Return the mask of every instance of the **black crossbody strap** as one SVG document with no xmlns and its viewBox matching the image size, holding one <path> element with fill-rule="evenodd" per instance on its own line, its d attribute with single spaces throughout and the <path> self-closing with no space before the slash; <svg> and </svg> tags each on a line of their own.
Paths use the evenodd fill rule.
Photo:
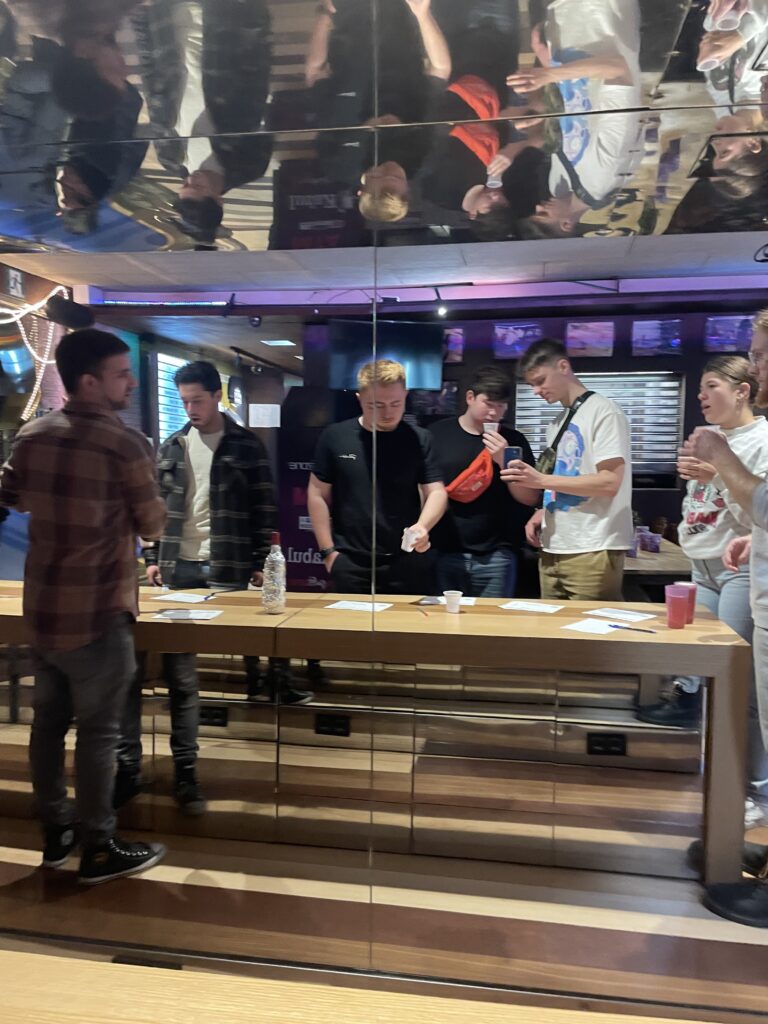
<svg viewBox="0 0 768 1024">
<path fill-rule="evenodd" d="M 555 452 L 557 452 L 559 444 L 579 409 L 595 392 L 587 390 L 574 401 L 566 417 L 550 447 Z"/>
</svg>

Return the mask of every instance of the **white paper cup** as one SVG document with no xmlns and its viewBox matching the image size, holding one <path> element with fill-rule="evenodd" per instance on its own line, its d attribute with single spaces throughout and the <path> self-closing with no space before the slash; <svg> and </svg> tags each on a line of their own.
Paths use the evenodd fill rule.
<svg viewBox="0 0 768 1024">
<path fill-rule="evenodd" d="M 494 433 L 498 432 L 499 428 L 498 422 L 483 422 L 483 433 Z"/>
<path fill-rule="evenodd" d="M 463 592 L 452 590 L 443 591 L 443 595 L 445 598 L 447 612 L 455 614 L 459 613 L 460 609 Z"/>
<path fill-rule="evenodd" d="M 413 552 L 417 540 L 417 536 L 410 528 L 406 528 L 403 533 L 403 536 L 401 544 L 401 548 L 404 552 L 409 553 Z"/>
</svg>

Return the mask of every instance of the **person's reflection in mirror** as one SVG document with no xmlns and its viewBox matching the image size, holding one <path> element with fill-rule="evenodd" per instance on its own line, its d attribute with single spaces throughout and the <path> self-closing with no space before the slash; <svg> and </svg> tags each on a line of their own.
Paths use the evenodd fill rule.
<svg viewBox="0 0 768 1024">
<path fill-rule="evenodd" d="M 552 158 L 549 187 L 552 198 L 538 205 L 535 214 L 520 224 L 524 237 L 562 237 L 577 234 L 584 214 L 610 205 L 618 189 L 627 183 L 642 159 L 641 116 L 642 91 L 639 62 L 640 40 L 640 12 L 638 0 L 554 0 L 546 7 L 545 20 L 532 29 L 532 49 L 539 63 L 509 76 L 507 82 L 516 92 L 544 103 L 543 90 L 554 90 L 565 113 L 559 120 L 560 143 Z"/>
<path fill-rule="evenodd" d="M 542 143 L 541 119 L 525 98 L 514 106 L 508 105 L 509 93 L 506 77 L 517 65 L 519 41 L 517 0 L 482 1 L 469 5 L 467 22 L 450 36 L 453 67 L 451 80 L 438 105 L 438 119 L 445 123 L 436 130 L 433 148 L 423 172 L 419 177 L 419 186 L 428 203 L 443 210 L 465 215 L 476 237 L 506 238 L 520 211 L 512 212 L 514 196 L 505 185 L 506 174 L 521 155 Z"/>
<path fill-rule="evenodd" d="M 266 131 L 272 58 L 271 12 L 265 0 L 251 0 L 247 5 L 237 0 L 202 0 L 178 5 L 187 16 L 183 24 L 184 53 L 194 62 L 180 115 L 188 121 L 192 111 L 198 111 L 190 127 L 194 135 L 186 141 L 184 179 L 175 206 L 181 228 L 200 244 L 213 246 L 223 219 L 224 197 L 229 191 L 256 181 L 265 174 L 271 160 L 273 137 Z"/>
<path fill-rule="evenodd" d="M 220 167 L 214 166 L 215 158 L 209 158 L 209 168 L 196 170 L 187 177 L 180 190 L 178 199 L 174 204 L 184 231 L 197 241 L 206 244 L 213 244 L 223 219 L 225 179 Z"/>
<path fill-rule="evenodd" d="M 6 8 L 1 7 L 0 17 L 5 16 L 1 39 L 4 45 L 4 55 L 13 60 L 12 69 L 5 81 L 0 100 L 0 210 L 22 210 L 29 216 L 51 208 L 55 164 L 67 125 L 66 115 L 51 94 L 51 78 L 60 47 L 48 39 L 38 38 L 33 40 L 30 58 L 20 60 L 14 48 L 15 33 L 14 22 Z"/>
<path fill-rule="evenodd" d="M 384 128 L 377 133 L 320 133 L 318 151 L 327 175 L 339 183 L 358 190 L 360 211 L 367 220 L 386 222 L 401 221 L 409 211 L 410 181 L 423 162 L 429 148 L 429 129 L 416 132 L 397 127 L 409 123 L 423 124 L 433 119 L 435 99 L 441 94 L 451 73 L 451 59 L 446 39 L 432 11 L 431 0 L 383 0 L 374 35 L 371 4 L 355 0 L 321 0 L 305 63 L 305 77 L 317 129 L 361 126 Z M 373 83 L 373 66 L 378 66 L 377 83 Z"/>
<path fill-rule="evenodd" d="M 92 120 L 108 117 L 118 108 L 127 85 L 127 66 L 116 40 L 116 34 L 123 20 L 143 0 L 7 0 L 10 8 L 23 16 L 35 35 L 52 39 L 61 45 L 61 49 L 52 81 L 52 92 L 62 108 L 72 116 Z"/>
<path fill-rule="evenodd" d="M 142 105 L 142 98 L 134 86 L 127 83 L 119 105 L 110 117 L 93 122 L 81 119 L 72 122 L 67 140 L 67 150 L 57 173 L 56 190 L 58 210 L 68 231 L 75 234 L 90 234 L 96 229 L 98 222 L 98 209 L 103 200 L 120 192 L 129 184 L 140 170 L 149 145 L 145 140 L 133 139 Z"/>
<path fill-rule="evenodd" d="M 700 71 L 708 72 L 728 62 L 730 58 L 746 48 L 753 41 L 765 35 L 768 18 L 768 4 L 763 0 L 711 0 L 704 26 L 707 31 L 700 41 L 697 66 Z M 764 38 L 761 48 L 766 44 Z"/>
</svg>

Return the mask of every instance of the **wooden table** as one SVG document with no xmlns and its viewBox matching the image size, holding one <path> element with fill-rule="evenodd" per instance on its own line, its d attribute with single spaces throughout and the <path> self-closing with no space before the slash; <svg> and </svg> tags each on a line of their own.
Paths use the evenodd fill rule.
<svg viewBox="0 0 768 1024">
<path fill-rule="evenodd" d="M 569 602 L 555 614 L 501 610 L 498 600 L 482 600 L 453 616 L 440 606 L 420 607 L 416 596 L 378 597 L 391 606 L 382 612 L 332 610 L 328 606 L 345 595 L 289 595 L 286 611 L 273 617 L 263 612 L 258 593 L 242 592 L 220 595 L 203 607 L 222 609 L 222 615 L 208 622 L 158 622 L 154 616 L 163 604 L 150 598 L 151 591 L 142 592 L 142 617 L 136 627 L 137 647 L 153 652 L 183 650 L 199 653 L 259 654 L 286 657 L 393 663 L 464 664 L 476 666 L 674 675 L 695 674 L 710 678 L 706 748 L 705 806 L 705 876 L 708 882 L 732 881 L 740 878 L 749 672 L 752 650 L 739 636 L 707 612 L 698 613 L 695 623 L 683 630 L 667 630 L 663 606 L 642 604 L 621 606 L 655 614 L 659 618 L 639 625 L 657 630 L 654 634 L 619 630 L 600 636 L 575 633 L 562 629 L 606 603 Z M 0 621 L 0 643 L 24 644 L 28 638 L 22 622 L 18 584 L 0 584 Z"/>
</svg>

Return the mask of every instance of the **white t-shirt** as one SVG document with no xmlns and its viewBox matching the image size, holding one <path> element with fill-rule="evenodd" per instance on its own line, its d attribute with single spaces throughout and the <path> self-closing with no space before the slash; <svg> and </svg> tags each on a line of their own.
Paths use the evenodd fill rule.
<svg viewBox="0 0 768 1024">
<path fill-rule="evenodd" d="M 186 436 L 185 455 L 187 482 L 186 491 L 185 518 L 178 558 L 193 561 L 208 561 L 210 557 L 210 479 L 213 456 L 223 438 L 223 430 L 213 433 L 204 434 L 192 426 Z"/>
<path fill-rule="evenodd" d="M 751 530 L 751 517 L 733 501 L 722 480 L 717 476 L 709 483 L 689 482 L 683 504 L 683 517 L 678 529 L 679 542 L 686 555 L 692 559 L 718 559 L 723 555 L 727 546 L 734 538 L 747 535 Z M 746 426 L 723 432 L 729 440 L 729 445 L 745 466 L 757 476 L 768 476 L 768 423 L 763 416 Z"/>
<path fill-rule="evenodd" d="M 631 507 L 632 477 L 630 427 L 626 416 L 614 402 L 601 395 L 593 394 L 578 410 L 558 446 L 554 475 L 575 477 L 597 473 L 597 464 L 621 457 L 625 465 L 621 486 L 614 497 L 586 498 L 547 490 L 544 494 L 544 516 L 541 536 L 543 550 L 548 553 L 567 554 L 630 549 L 634 537 Z M 549 427 L 547 433 L 547 445 L 552 444 L 568 411 L 564 409 Z"/>
<path fill-rule="evenodd" d="M 560 119 L 563 151 L 577 173 L 580 184 L 596 200 L 603 200 L 615 190 L 628 184 L 642 160 L 641 124 L 642 88 L 639 61 L 640 39 L 640 14 L 638 0 L 553 0 L 547 11 L 546 31 L 552 63 L 567 68 L 568 64 L 580 59 L 623 57 L 628 69 L 630 79 L 625 85 L 607 82 L 597 77 L 573 78 L 559 84 L 565 114 Z M 571 180 L 558 155 L 553 154 L 548 188 L 554 197 L 571 193 Z"/>
</svg>

